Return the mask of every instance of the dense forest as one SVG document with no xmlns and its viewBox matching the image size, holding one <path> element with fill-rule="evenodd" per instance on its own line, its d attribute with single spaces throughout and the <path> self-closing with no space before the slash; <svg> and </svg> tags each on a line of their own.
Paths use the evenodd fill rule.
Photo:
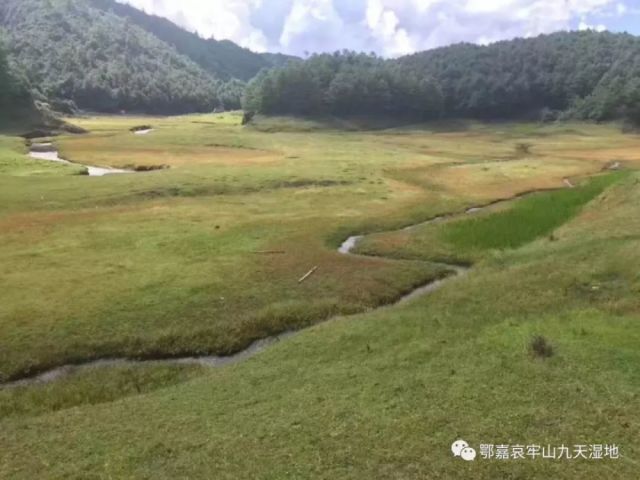
<svg viewBox="0 0 640 480">
<path fill-rule="evenodd" d="M 20 71 L 24 72 L 38 95 L 49 100 L 56 110 L 70 112 L 77 108 L 105 112 L 129 111 L 151 113 L 178 113 L 210 111 L 225 102 L 228 108 L 238 108 L 244 85 L 237 81 L 223 82 L 158 38 L 125 18 L 93 7 L 85 0 L 3 0 L 0 4 L 0 26 L 5 28 L 8 53 Z"/>
<path fill-rule="evenodd" d="M 10 123 L 16 123 L 20 124 L 27 120 L 33 120 L 38 114 L 25 79 L 16 74 L 15 69 L 11 69 L 1 40 L 0 42 L 0 125 L 4 126 Z"/>
<path fill-rule="evenodd" d="M 206 40 L 165 20 L 112 0 L 2 0 L 0 7 L 0 28 L 4 28 L 7 52 L 15 71 L 11 76 L 7 72 L 7 61 L 3 60 L 3 99 L 32 96 L 55 110 L 70 113 L 79 109 L 104 112 L 134 112 L 168 114 L 211 111 L 215 108 L 238 109 L 242 106 L 249 112 L 271 114 L 320 115 L 380 115 L 420 119 L 453 118 L 504 119 L 523 118 L 549 120 L 572 118 L 599 121 L 622 118 L 640 123 L 640 38 L 631 35 L 593 32 L 567 32 L 495 43 L 487 46 L 460 44 L 387 60 L 372 55 L 347 52 L 314 55 L 305 61 L 277 54 L 257 54 L 227 41 Z M 9 82 L 17 73 L 23 80 Z"/>
<path fill-rule="evenodd" d="M 357 114 L 407 116 L 426 118 L 438 118 L 443 112 L 442 94 L 436 82 L 429 77 L 406 69 L 396 63 L 383 60 L 372 55 L 345 52 L 333 54 L 316 55 L 305 62 L 294 62 L 285 67 L 264 71 L 248 86 L 244 103 L 245 110 L 270 114 L 288 114 L 310 115 L 326 113 L 341 115 Z"/>
<path fill-rule="evenodd" d="M 599 33 L 588 31 L 544 35 L 536 38 L 505 41 L 486 46 L 463 44 L 432 50 L 393 60 L 382 60 L 374 56 L 344 52 L 316 55 L 303 63 L 292 63 L 285 67 L 262 73 L 249 84 L 244 102 L 246 110 L 268 114 L 323 114 L 356 115 L 377 113 L 425 118 L 446 117 L 501 119 L 533 117 L 548 120 L 571 117 L 598 121 L 624 117 L 633 120 L 640 120 L 640 39 L 627 34 Z"/>
<path fill-rule="evenodd" d="M 0 105 L 3 111 L 7 109 L 19 101 L 21 88 L 17 83 L 10 71 L 8 61 L 2 44 L 0 42 Z"/>
</svg>

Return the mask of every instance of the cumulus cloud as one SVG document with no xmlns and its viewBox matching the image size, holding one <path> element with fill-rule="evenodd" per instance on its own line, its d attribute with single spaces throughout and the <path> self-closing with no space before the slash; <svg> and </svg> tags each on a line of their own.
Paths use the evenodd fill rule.
<svg viewBox="0 0 640 480">
<path fill-rule="evenodd" d="M 148 12 L 163 16 L 205 37 L 230 40 L 257 51 L 276 51 L 298 55 L 313 52 L 333 51 L 344 48 L 362 51 L 372 51 L 385 56 L 395 56 L 463 41 L 485 44 L 518 36 L 533 36 L 544 33 L 575 28 L 605 30 L 604 18 L 625 15 L 628 11 L 627 4 L 618 0 L 178 0 L 118 0 L 131 4 Z"/>
</svg>

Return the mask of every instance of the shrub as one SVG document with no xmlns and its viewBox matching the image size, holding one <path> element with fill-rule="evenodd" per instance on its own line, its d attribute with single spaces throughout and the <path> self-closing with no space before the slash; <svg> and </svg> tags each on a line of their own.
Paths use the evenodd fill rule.
<svg viewBox="0 0 640 480">
<path fill-rule="evenodd" d="M 543 359 L 548 358 L 554 355 L 554 347 L 544 336 L 540 335 L 535 335 L 530 342 L 529 348 L 534 357 Z"/>
<path fill-rule="evenodd" d="M 242 125 L 246 125 L 250 123 L 253 119 L 255 115 L 255 112 L 251 111 L 245 111 L 243 115 L 242 121 Z"/>
<path fill-rule="evenodd" d="M 532 145 L 528 143 L 518 143 L 515 148 L 516 152 L 516 154 L 521 155 L 527 155 L 531 153 L 531 151 Z"/>
</svg>

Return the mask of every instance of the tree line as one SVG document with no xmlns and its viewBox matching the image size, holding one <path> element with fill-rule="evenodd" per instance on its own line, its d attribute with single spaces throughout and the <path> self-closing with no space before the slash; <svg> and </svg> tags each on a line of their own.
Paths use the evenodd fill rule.
<svg viewBox="0 0 640 480">
<path fill-rule="evenodd" d="M 442 114 L 443 98 L 440 88 L 432 78 L 407 69 L 398 64 L 381 59 L 372 54 L 348 52 L 316 55 L 304 62 L 293 62 L 284 67 L 261 72 L 248 86 L 244 100 L 245 110 L 268 114 L 288 114 L 307 115 L 324 114 L 347 115 L 379 115 L 412 116 L 424 118 L 436 118 Z"/>
<path fill-rule="evenodd" d="M 305 61 L 274 55 L 257 56 L 239 47 L 198 37 L 165 20 L 108 0 L 3 0 L 0 4 L 0 27 L 6 29 L 6 45 L 15 76 L 29 80 L 4 87 L 14 97 L 17 84 L 27 85 L 33 97 L 59 111 L 72 114 L 77 109 L 104 112 L 126 111 L 156 114 L 175 114 L 210 111 L 216 108 L 237 109 L 242 105 L 247 112 L 274 114 L 356 116 L 375 115 L 424 119 L 451 118 L 514 119 L 518 118 L 550 120 L 572 118 L 598 121 L 622 118 L 640 122 L 640 38 L 631 35 L 593 32 L 567 32 L 501 42 L 486 46 L 460 44 L 388 60 L 371 55 L 346 51 L 313 56 Z M 246 79 L 259 68 L 263 68 L 250 83 L 228 77 L 234 72 Z M 225 80 L 214 74 L 225 66 Z"/>
<path fill-rule="evenodd" d="M 285 67 L 262 72 L 248 85 L 244 100 L 245 109 L 255 113 L 311 115 L 325 114 L 344 115 L 379 114 L 423 118 L 467 118 L 490 119 L 536 118 L 547 120 L 562 118 L 574 118 L 600 121 L 621 118 L 640 121 L 640 39 L 631 35 L 587 32 L 566 32 L 532 38 L 500 42 L 487 46 L 462 44 L 441 48 L 391 60 L 350 52 L 316 55 L 304 62 L 291 63 Z"/>
</svg>

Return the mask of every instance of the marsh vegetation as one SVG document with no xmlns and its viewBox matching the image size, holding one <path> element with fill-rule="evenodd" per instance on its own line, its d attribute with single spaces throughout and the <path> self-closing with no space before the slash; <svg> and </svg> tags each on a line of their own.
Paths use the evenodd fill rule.
<svg viewBox="0 0 640 480">
<path fill-rule="evenodd" d="M 215 478 L 272 477 L 312 477 L 329 472 L 336 478 L 450 478 L 464 472 L 486 480 L 504 476 L 586 478 L 598 470 L 592 462 L 575 462 L 570 472 L 555 462 L 489 463 L 463 467 L 449 458 L 448 445 L 461 434 L 470 442 L 502 441 L 566 443 L 578 439 L 615 442 L 623 446 L 624 458 L 606 465 L 622 479 L 636 471 L 640 382 L 634 366 L 640 361 L 639 300 L 638 136 L 622 134 L 618 125 L 467 123 L 452 130 L 430 124 L 368 130 L 355 125 L 339 129 L 318 122 L 259 117 L 243 128 L 240 113 L 166 118 L 94 117 L 74 121 L 92 133 L 51 138 L 63 157 L 78 163 L 116 168 L 168 165 L 168 169 L 96 178 L 76 175 L 77 166 L 29 159 L 24 139 L 0 136 L 0 339 L 0 376 L 3 382 L 61 365 L 103 358 L 158 358 L 238 352 L 255 340 L 285 331 L 310 327 L 241 363 L 213 369 L 190 365 L 131 365 L 79 370 L 52 383 L 0 389 L 0 476 L 12 478 L 57 477 Z M 438 290 L 396 306 L 378 309 L 445 273 L 442 260 L 473 265 L 467 275 L 452 278 Z M 364 235 L 351 256 L 338 253 L 339 245 L 351 235 Z M 132 135 L 132 127 L 153 124 L 153 135 Z M 533 145 L 529 152 L 516 152 L 518 143 Z M 619 161 L 621 172 L 601 171 Z M 490 205 L 481 211 L 465 212 L 478 205 Z"/>
</svg>

